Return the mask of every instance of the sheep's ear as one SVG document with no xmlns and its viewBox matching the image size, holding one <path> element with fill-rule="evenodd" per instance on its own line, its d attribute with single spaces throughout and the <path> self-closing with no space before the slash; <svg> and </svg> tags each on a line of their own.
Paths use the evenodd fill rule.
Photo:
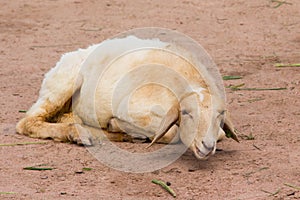
<svg viewBox="0 0 300 200">
<path fill-rule="evenodd" d="M 223 129 L 225 133 L 226 137 L 231 138 L 238 142 L 239 142 L 237 135 L 238 132 L 237 131 L 234 127 L 232 122 L 231 119 L 230 114 L 227 110 L 225 120 L 224 122 Z"/>
<path fill-rule="evenodd" d="M 171 129 L 172 125 L 178 121 L 179 116 L 178 111 L 179 113 L 178 105 L 175 105 L 171 107 L 164 117 L 161 122 L 158 130 L 155 134 L 155 136 L 151 143 L 145 148 L 148 148 L 152 146 L 152 145 L 166 134 L 170 127 Z"/>
</svg>

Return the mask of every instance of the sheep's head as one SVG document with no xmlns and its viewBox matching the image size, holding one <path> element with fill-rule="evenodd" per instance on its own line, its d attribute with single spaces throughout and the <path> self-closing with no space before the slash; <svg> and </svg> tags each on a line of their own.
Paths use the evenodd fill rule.
<svg viewBox="0 0 300 200">
<path fill-rule="evenodd" d="M 194 152 L 195 156 L 199 159 L 205 159 L 214 154 L 216 150 L 217 141 L 226 136 L 235 140 L 238 141 L 235 130 L 231 121 L 229 113 L 225 108 L 225 102 L 221 98 L 211 95 L 208 90 L 202 90 L 202 95 L 198 92 L 190 92 L 183 96 L 179 103 L 170 108 L 166 115 L 162 121 L 161 126 L 150 146 L 165 134 L 172 125 L 176 123 L 179 127 L 179 133 L 182 142 Z"/>
<path fill-rule="evenodd" d="M 172 92 L 174 97 L 176 97 L 176 104 L 168 111 L 161 123 L 153 141 L 149 146 L 162 137 L 174 123 L 178 124 L 180 137 L 183 143 L 192 150 L 197 158 L 204 159 L 216 152 L 216 143 L 225 133 L 222 126 L 226 123 L 227 132 L 233 139 L 237 140 L 234 128 L 228 117 L 228 113 L 225 107 L 225 98 L 222 91 L 217 86 L 217 82 L 223 81 L 220 77 L 214 78 L 205 67 L 199 64 L 202 68 L 198 69 L 197 62 L 192 62 L 193 60 L 187 56 L 182 58 L 176 54 L 171 53 L 167 51 L 157 50 L 151 50 L 150 56 L 144 57 L 140 64 L 155 62 L 161 65 L 155 66 L 151 66 L 151 71 L 143 72 L 154 80 L 150 82 L 157 82 L 168 90 Z M 163 97 L 167 100 L 171 95 Z M 136 75 L 135 77 L 140 77 Z"/>
<path fill-rule="evenodd" d="M 204 98 L 200 99 L 198 93 L 192 93 L 182 99 L 180 103 L 179 120 L 180 137 L 183 143 L 190 148 L 198 159 L 205 159 L 214 154 L 216 150 L 216 145 L 218 140 L 225 136 L 230 137 L 237 141 L 238 141 L 235 131 L 230 119 L 228 111 L 225 110 L 225 103 L 219 98 L 217 98 L 205 91 L 201 91 L 204 93 Z"/>
</svg>

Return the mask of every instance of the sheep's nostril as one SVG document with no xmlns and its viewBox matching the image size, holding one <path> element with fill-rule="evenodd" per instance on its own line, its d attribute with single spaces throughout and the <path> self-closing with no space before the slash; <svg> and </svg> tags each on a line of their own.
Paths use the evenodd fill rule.
<svg viewBox="0 0 300 200">
<path fill-rule="evenodd" d="M 214 144 L 212 145 L 208 145 L 203 141 L 202 140 L 202 144 L 209 152 L 213 151 L 213 150 L 215 146 Z"/>
<path fill-rule="evenodd" d="M 194 152 L 195 152 L 196 157 L 198 157 L 200 159 L 205 159 L 209 157 L 209 156 L 214 154 L 216 149 L 216 144 L 215 142 L 207 144 L 209 143 L 203 141 L 202 140 L 201 145 L 197 146 L 196 144 L 195 147 L 196 147 Z"/>
</svg>

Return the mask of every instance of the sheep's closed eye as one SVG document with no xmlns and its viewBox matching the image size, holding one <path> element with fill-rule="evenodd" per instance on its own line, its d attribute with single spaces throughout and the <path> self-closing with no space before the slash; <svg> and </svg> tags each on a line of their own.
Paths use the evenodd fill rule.
<svg viewBox="0 0 300 200">
<path fill-rule="evenodd" d="M 224 115 L 226 111 L 227 110 L 221 110 L 223 111 L 219 111 L 219 116 L 222 115 Z"/>
<path fill-rule="evenodd" d="M 189 113 L 185 110 L 183 110 L 181 111 L 182 115 L 187 115 L 188 114 L 189 116 Z"/>
<path fill-rule="evenodd" d="M 193 119 L 193 116 L 190 114 L 191 113 L 186 110 L 184 108 L 181 112 L 182 115 L 187 115 L 191 118 Z"/>
</svg>

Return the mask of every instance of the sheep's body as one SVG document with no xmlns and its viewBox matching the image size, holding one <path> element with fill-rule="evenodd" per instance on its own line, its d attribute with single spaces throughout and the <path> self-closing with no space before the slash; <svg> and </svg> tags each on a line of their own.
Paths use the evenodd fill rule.
<svg viewBox="0 0 300 200">
<path fill-rule="evenodd" d="M 116 39 L 73 52 L 64 55 L 54 68 L 47 73 L 43 82 L 38 100 L 28 111 L 25 118 L 20 121 L 17 126 L 17 131 L 22 134 L 40 138 L 52 138 L 59 141 L 70 141 L 81 143 L 90 144 L 91 127 L 104 129 L 108 130 L 107 136 L 116 140 L 128 140 L 127 135 L 115 133 L 116 132 L 124 132 L 131 136 L 145 138 L 145 137 L 163 142 L 177 142 L 179 138 L 176 132 L 187 123 L 184 116 L 178 117 L 183 110 L 179 104 L 183 103 L 188 105 L 186 110 L 193 115 L 197 107 L 190 106 L 191 96 L 195 97 L 201 108 L 200 118 L 205 120 L 197 127 L 204 130 L 209 130 L 210 119 L 215 117 L 211 109 L 212 95 L 214 95 L 213 88 L 197 71 L 192 63 L 169 51 L 172 47 L 158 40 L 141 40 L 134 37 L 128 37 L 124 39 Z M 210 153 L 215 146 L 213 143 L 213 147 L 208 145 L 192 147 L 195 152 L 201 151 L 204 157 Z M 224 110 L 224 102 L 219 97 L 217 109 Z M 196 141 L 201 143 L 204 138 L 208 138 L 206 144 L 213 140 L 209 137 L 202 135 Z M 217 128 L 217 138 L 225 134 Z M 183 142 L 189 138 L 184 135 Z M 178 100 L 188 99 L 185 103 Z M 140 49 L 129 53 L 131 49 Z M 193 143 L 192 139 L 186 143 Z"/>
</svg>

